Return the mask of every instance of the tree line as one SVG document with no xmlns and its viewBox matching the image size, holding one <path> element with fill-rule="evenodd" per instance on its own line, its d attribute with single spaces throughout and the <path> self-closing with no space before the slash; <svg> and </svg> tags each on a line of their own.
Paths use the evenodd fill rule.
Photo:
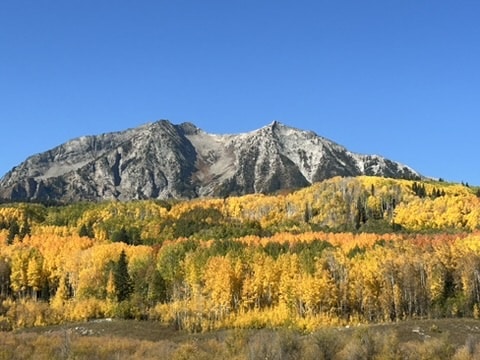
<svg viewBox="0 0 480 360">
<path fill-rule="evenodd" d="M 440 196 L 419 196 L 414 189 L 419 187 L 418 182 L 362 177 L 332 179 L 295 192 L 275 196 L 255 195 L 222 199 L 208 199 L 180 202 L 139 201 L 124 203 L 76 204 L 59 207 L 47 207 L 36 204 L 3 205 L 0 209 L 0 326 L 11 328 L 111 316 L 126 318 L 157 319 L 191 331 L 202 331 L 224 327 L 262 327 L 286 325 L 311 330 L 323 324 L 349 324 L 363 322 L 394 321 L 419 317 L 480 316 L 480 252 L 478 228 L 480 209 L 475 189 L 453 184 L 421 183 L 428 193 L 442 191 Z"/>
</svg>

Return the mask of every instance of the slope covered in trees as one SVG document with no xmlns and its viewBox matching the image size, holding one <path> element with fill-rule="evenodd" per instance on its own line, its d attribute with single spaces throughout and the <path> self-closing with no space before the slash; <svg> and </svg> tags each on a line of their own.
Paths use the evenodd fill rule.
<svg viewBox="0 0 480 360">
<path fill-rule="evenodd" d="M 49 207 L 37 204 L 13 204 L 0 206 L 0 327 L 5 329 L 103 317 L 157 319 L 194 332 L 224 327 L 265 327 L 286 325 L 311 330 L 326 324 L 390 321 L 421 317 L 480 316 L 480 200 L 475 189 L 466 186 L 436 182 L 420 182 L 369 177 L 335 178 L 295 192 L 189 201 L 153 201 L 82 203 L 59 207 Z"/>
</svg>

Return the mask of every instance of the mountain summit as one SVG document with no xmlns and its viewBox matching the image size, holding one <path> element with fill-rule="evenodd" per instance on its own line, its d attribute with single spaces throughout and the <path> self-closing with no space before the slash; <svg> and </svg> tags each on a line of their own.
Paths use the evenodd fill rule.
<svg viewBox="0 0 480 360">
<path fill-rule="evenodd" d="M 0 198 L 9 201 L 49 201 L 58 202 L 143 199 L 190 198 L 206 196 L 223 196 L 262 192 L 267 193 L 282 189 L 305 187 L 314 182 L 335 176 L 371 175 L 398 178 L 415 178 L 421 176 L 409 167 L 376 155 L 364 155 L 353 153 L 341 146 L 310 131 L 304 131 L 275 122 L 249 133 L 220 135 L 207 133 L 190 123 L 173 124 L 165 119 L 131 129 L 94 136 L 79 137 L 43 153 L 32 156 L 6 174 L 0 181 Z"/>
</svg>

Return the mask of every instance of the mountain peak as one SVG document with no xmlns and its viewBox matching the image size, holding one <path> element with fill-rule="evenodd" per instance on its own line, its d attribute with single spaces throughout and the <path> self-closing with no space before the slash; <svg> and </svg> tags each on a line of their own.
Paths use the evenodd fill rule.
<svg viewBox="0 0 480 360">
<path fill-rule="evenodd" d="M 278 129 L 282 127 L 290 128 L 289 126 L 285 125 L 282 123 L 276 120 L 275 120 L 268 124 L 269 125 L 264 126 L 264 128 L 274 130 Z"/>
<path fill-rule="evenodd" d="M 166 119 L 121 132 L 116 132 L 74 139 L 44 153 L 31 156 L 0 179 L 0 198 L 10 201 L 52 201 L 56 202 L 145 199 L 188 198 L 203 196 L 224 196 L 298 188 L 334 176 L 376 175 L 397 178 L 415 178 L 421 176 L 409 167 L 381 157 L 356 154 L 312 132 L 293 128 L 276 121 L 258 130 L 249 133 L 232 135 L 218 135 L 206 133 L 189 121 L 176 126 Z"/>
<path fill-rule="evenodd" d="M 272 135 L 276 134 L 280 131 L 288 129 L 293 130 L 298 130 L 296 129 L 288 126 L 276 120 L 275 120 L 270 123 L 264 126 L 257 130 L 253 131 L 253 133 L 267 134 Z"/>
<path fill-rule="evenodd" d="M 185 133 L 190 135 L 197 134 L 200 132 L 202 132 L 202 130 L 200 129 L 194 124 L 190 122 L 183 122 L 185 123 L 181 123 L 179 126 Z"/>
<path fill-rule="evenodd" d="M 275 120 L 273 121 L 268 125 L 272 128 L 279 127 L 277 126 L 281 126 L 284 125 L 279 122 L 280 121 Z"/>
</svg>

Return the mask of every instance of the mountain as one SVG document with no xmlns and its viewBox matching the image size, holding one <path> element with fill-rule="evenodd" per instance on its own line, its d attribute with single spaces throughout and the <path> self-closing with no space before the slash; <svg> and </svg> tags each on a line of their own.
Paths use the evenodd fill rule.
<svg viewBox="0 0 480 360">
<path fill-rule="evenodd" d="M 221 135 L 207 133 L 190 123 L 173 124 L 166 119 L 131 129 L 94 136 L 79 137 L 43 153 L 33 155 L 5 175 L 0 181 L 0 198 L 9 201 L 46 201 L 59 202 L 144 199 L 191 198 L 207 196 L 222 196 L 272 192 L 277 190 L 304 187 L 314 182 L 335 176 L 371 175 L 398 178 L 419 178 L 419 174 L 409 167 L 376 155 L 363 155 L 354 153 L 341 146 L 310 131 L 304 131 L 275 122 L 249 133 Z"/>
</svg>

